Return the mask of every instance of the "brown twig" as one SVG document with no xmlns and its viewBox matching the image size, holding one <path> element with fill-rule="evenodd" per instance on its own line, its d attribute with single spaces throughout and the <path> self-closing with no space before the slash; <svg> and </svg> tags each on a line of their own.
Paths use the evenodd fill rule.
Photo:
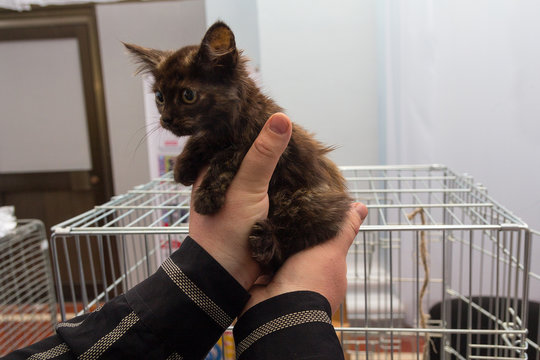
<svg viewBox="0 0 540 360">
<path fill-rule="evenodd" d="M 424 229 L 420 231 L 420 232 L 420 243 L 419 248 L 421 260 L 424 271 L 424 280 L 419 294 L 418 301 L 418 311 L 420 318 L 420 326 L 423 328 L 427 328 L 427 320 L 429 319 L 429 315 L 423 311 L 423 300 L 426 293 L 430 278 L 430 275 L 428 263 L 428 258 L 427 243 Z M 422 225 L 426 225 L 426 221 L 424 212 L 424 208 L 416 208 L 413 212 L 407 215 L 408 219 L 411 220 L 417 215 L 420 214 L 421 220 Z M 426 345 L 424 346 L 423 355 L 423 360 L 429 360 L 428 344 L 431 343 L 429 333 L 426 333 L 425 337 L 426 341 Z"/>
</svg>

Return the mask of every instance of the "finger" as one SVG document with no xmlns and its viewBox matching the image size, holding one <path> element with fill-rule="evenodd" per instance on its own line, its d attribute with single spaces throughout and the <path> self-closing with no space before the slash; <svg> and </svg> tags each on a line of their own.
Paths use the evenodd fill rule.
<svg viewBox="0 0 540 360">
<path fill-rule="evenodd" d="M 367 216 L 368 214 L 368 210 L 365 204 L 361 203 L 357 202 L 359 203 L 354 203 L 353 205 L 358 214 L 359 214 L 362 221 L 363 222 Z"/>
<path fill-rule="evenodd" d="M 272 276 L 268 275 L 260 275 L 256 280 L 254 284 L 255 285 L 267 285 L 271 282 L 272 278 Z"/>
<path fill-rule="evenodd" d="M 244 191 L 255 192 L 266 191 L 268 184 L 280 157 L 287 146 L 292 133 L 292 124 L 289 118 L 283 113 L 276 113 L 269 118 L 255 141 L 246 155 L 235 178 L 235 186 L 241 186 Z"/>
<path fill-rule="evenodd" d="M 360 203 L 352 203 L 348 213 L 342 230 L 338 236 L 340 239 L 339 243 L 343 245 L 343 249 L 346 253 L 352 244 L 356 236 L 363 221 L 366 217 L 368 212 L 367 208 L 364 204 Z"/>
</svg>

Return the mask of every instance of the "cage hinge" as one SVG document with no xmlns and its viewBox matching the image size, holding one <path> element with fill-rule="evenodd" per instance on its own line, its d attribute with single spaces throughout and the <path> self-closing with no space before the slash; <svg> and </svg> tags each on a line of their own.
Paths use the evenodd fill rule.
<svg viewBox="0 0 540 360">
<path fill-rule="evenodd" d="M 54 227 L 54 232 L 57 234 L 66 234 L 71 232 L 71 227 L 56 227 L 55 229 Z"/>
</svg>

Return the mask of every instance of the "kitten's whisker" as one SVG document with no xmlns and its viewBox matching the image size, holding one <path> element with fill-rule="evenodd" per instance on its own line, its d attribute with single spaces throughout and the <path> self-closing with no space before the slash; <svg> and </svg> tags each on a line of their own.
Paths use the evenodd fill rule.
<svg viewBox="0 0 540 360">
<path fill-rule="evenodd" d="M 159 125 L 159 120 L 157 121 L 155 121 L 149 124 L 146 124 L 142 126 L 135 130 L 135 131 L 132 136 L 132 139 L 138 133 L 142 131 L 146 132 L 148 128 L 155 127 L 153 126 Z"/>
<path fill-rule="evenodd" d="M 159 121 L 150 124 L 146 124 L 140 127 L 134 131 L 129 139 L 127 146 L 129 146 L 132 142 L 138 138 L 140 133 L 143 132 L 143 138 L 148 135 L 146 133 L 154 131 L 154 127 L 159 126 Z"/>
<path fill-rule="evenodd" d="M 140 146 L 152 135 L 157 131 L 161 130 L 162 128 L 158 123 L 157 126 L 155 126 L 144 134 L 144 135 L 139 141 L 134 151 L 134 153 L 136 153 Z"/>
<path fill-rule="evenodd" d="M 159 121 L 151 124 L 147 124 L 137 129 L 130 139 L 127 146 L 129 148 L 133 148 L 129 144 L 136 139 L 141 131 L 145 131 L 138 141 L 137 144 L 133 150 L 129 150 L 132 160 L 134 159 L 136 154 L 138 150 L 145 141 L 154 133 L 162 128 Z"/>
</svg>

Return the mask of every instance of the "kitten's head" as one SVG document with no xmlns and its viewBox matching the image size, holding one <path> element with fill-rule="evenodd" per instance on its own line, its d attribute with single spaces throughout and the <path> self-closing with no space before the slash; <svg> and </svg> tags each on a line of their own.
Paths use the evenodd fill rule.
<svg viewBox="0 0 540 360">
<path fill-rule="evenodd" d="M 157 107 L 161 115 L 161 125 L 178 136 L 191 135 L 205 129 L 214 131 L 227 132 L 238 113 L 240 94 L 239 88 L 242 80 L 246 75 L 244 65 L 236 46 L 234 36 L 229 27 L 222 22 L 217 22 L 208 29 L 199 46 L 187 46 L 175 51 L 164 51 L 146 48 L 130 44 L 124 44 L 140 64 L 138 72 L 146 72 L 153 75 L 155 82 L 153 86 Z"/>
</svg>

